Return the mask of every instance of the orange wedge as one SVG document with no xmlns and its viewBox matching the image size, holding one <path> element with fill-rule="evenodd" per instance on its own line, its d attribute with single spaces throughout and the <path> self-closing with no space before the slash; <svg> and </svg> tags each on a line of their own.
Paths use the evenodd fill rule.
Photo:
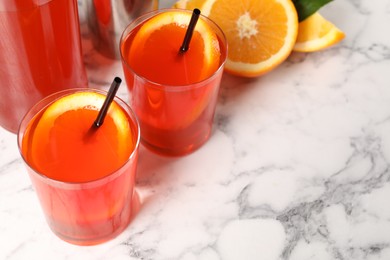
<svg viewBox="0 0 390 260">
<path fill-rule="evenodd" d="M 303 52 L 312 52 L 321 50 L 329 47 L 334 45 L 342 40 L 345 36 L 345 34 L 333 24 L 327 20 L 317 12 L 312 15 L 303 21 L 299 23 L 298 35 L 297 40 L 293 49 L 294 51 Z"/>
<path fill-rule="evenodd" d="M 277 67 L 280 64 L 288 57 L 292 50 L 296 40 L 298 28 L 298 19 L 296 10 L 291 0 L 246 0 L 242 1 L 230 0 L 193 0 L 183 1 L 176 3 L 177 7 L 189 9 L 192 6 L 196 6 L 201 10 L 203 15 L 207 16 L 219 25 L 222 29 L 226 36 L 229 48 L 228 57 L 227 61 L 225 65 L 225 70 L 236 75 L 248 77 L 255 77 L 266 73 Z"/>
</svg>

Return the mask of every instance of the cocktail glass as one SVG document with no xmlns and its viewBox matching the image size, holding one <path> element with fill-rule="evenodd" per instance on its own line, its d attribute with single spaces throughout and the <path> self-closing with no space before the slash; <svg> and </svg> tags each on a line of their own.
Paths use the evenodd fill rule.
<svg viewBox="0 0 390 260">
<path fill-rule="evenodd" d="M 137 73 L 135 68 L 133 67 L 128 59 L 128 54 L 135 36 L 143 24 L 149 19 L 164 12 L 170 12 L 174 11 L 178 14 L 191 11 L 175 9 L 163 9 L 148 13 L 140 17 L 130 24 L 123 32 L 120 45 L 121 57 L 124 73 L 130 96 L 129 103 L 134 110 L 138 117 L 142 133 L 141 138 L 142 144 L 151 150 L 160 154 L 171 156 L 181 156 L 192 152 L 202 146 L 209 138 L 211 133 L 220 84 L 227 53 L 227 43 L 224 35 L 221 29 L 211 20 L 201 15 L 199 18 L 205 21 L 212 29 L 218 37 L 220 52 L 220 61 L 216 70 L 207 78 L 198 82 L 193 82 L 188 84 L 174 85 L 169 85 L 154 81 Z M 155 73 L 164 73 L 164 65 Z M 178 42 L 177 50 L 179 50 L 181 42 Z M 171 64 L 166 64 L 166 66 L 171 66 Z M 156 55 L 156 59 L 160 58 Z"/>
<path fill-rule="evenodd" d="M 116 96 L 114 100 L 123 110 L 128 120 L 133 149 L 128 157 L 120 167 L 104 176 L 94 177 L 94 162 L 90 162 L 92 166 L 83 172 L 89 178 L 83 181 L 63 181 L 61 176 L 54 179 L 45 173 L 38 170 L 37 163 L 34 159 L 34 150 L 32 146 L 39 121 L 44 120 L 42 115 L 49 106 L 54 102 L 71 94 L 92 92 L 106 95 L 108 92 L 89 89 L 73 89 L 55 93 L 45 98 L 31 108 L 22 121 L 18 133 L 18 146 L 33 185 L 38 197 L 48 224 L 53 232 L 62 239 L 70 243 L 81 245 L 90 245 L 104 242 L 118 235 L 127 227 L 138 206 L 138 197 L 134 187 L 135 181 L 140 133 L 139 125 L 136 117 L 129 106 Z M 74 153 L 83 153 L 82 148 L 73 148 Z M 90 104 L 86 102 L 84 107 L 89 108 Z M 53 163 L 47 160 L 47 164 Z M 86 139 L 87 145 L 90 140 Z M 65 127 L 63 131 L 68 131 Z M 51 136 L 46 136 L 50 140 Z"/>
</svg>

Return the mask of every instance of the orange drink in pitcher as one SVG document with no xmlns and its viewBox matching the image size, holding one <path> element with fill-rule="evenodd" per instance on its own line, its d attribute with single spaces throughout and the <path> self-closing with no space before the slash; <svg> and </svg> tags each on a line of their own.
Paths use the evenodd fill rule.
<svg viewBox="0 0 390 260">
<path fill-rule="evenodd" d="M 123 68 L 130 95 L 130 104 L 137 114 L 142 132 L 141 141 L 148 148 L 160 154 L 175 156 L 187 154 L 202 146 L 208 139 L 211 132 L 220 84 L 227 53 L 227 44 L 223 33 L 217 25 L 207 18 L 199 14 L 186 51 L 181 51 L 183 40 L 187 35 L 189 25 L 194 16 L 190 11 L 175 9 L 162 9 L 142 16 L 129 25 L 123 33 L 120 46 Z"/>
<path fill-rule="evenodd" d="M 86 88 L 88 84 L 86 73 L 83 62 L 77 0 L 1 0 L 0 5 L 0 62 L 1 66 L 0 73 L 0 87 L 1 91 L 0 100 L 0 125 L 13 133 L 17 133 L 20 122 L 28 110 L 37 102 L 46 96 L 58 91 L 73 88 Z"/>
</svg>

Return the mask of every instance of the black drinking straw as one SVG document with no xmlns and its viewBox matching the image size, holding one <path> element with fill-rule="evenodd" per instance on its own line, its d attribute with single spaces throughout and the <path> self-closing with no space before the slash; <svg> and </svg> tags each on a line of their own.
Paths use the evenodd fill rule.
<svg viewBox="0 0 390 260">
<path fill-rule="evenodd" d="M 93 128 L 97 128 L 101 126 L 103 123 L 106 115 L 110 106 L 122 81 L 121 78 L 117 77 L 115 77 L 109 89 L 108 93 L 104 102 L 100 110 L 96 119 L 93 124 Z"/>
<path fill-rule="evenodd" d="M 189 44 L 191 40 L 193 33 L 194 30 L 199 17 L 201 12 L 200 10 L 196 8 L 193 11 L 190 22 L 187 29 L 183 42 L 180 48 L 179 53 L 183 53 L 187 51 L 189 47 Z"/>
</svg>

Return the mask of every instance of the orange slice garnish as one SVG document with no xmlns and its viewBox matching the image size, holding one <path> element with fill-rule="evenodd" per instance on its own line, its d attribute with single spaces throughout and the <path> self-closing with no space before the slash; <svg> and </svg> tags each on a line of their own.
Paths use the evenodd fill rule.
<svg viewBox="0 0 390 260">
<path fill-rule="evenodd" d="M 43 174 L 55 179 L 72 182 L 82 182 L 103 177 L 120 168 L 129 157 L 135 146 L 132 136 L 129 120 L 123 109 L 115 101 L 111 103 L 103 125 L 96 129 L 91 135 L 89 131 L 105 99 L 105 95 L 93 92 L 78 92 L 58 99 L 47 108 L 38 119 L 35 129 L 31 129 L 32 136 L 29 141 L 31 144 L 29 153 L 34 166 Z"/>
<path fill-rule="evenodd" d="M 199 19 L 196 25 L 190 44 L 190 49 L 182 55 L 177 54 L 184 38 L 185 32 L 191 18 L 191 12 L 168 11 L 159 14 L 146 21 L 141 27 L 135 36 L 129 52 L 127 60 L 135 71 L 142 76 L 147 78 L 152 81 L 162 84 L 171 85 L 183 85 L 202 81 L 214 73 L 220 65 L 220 50 L 218 38 L 210 26 L 203 19 Z M 155 73 L 164 67 L 164 73 Z"/>
</svg>

